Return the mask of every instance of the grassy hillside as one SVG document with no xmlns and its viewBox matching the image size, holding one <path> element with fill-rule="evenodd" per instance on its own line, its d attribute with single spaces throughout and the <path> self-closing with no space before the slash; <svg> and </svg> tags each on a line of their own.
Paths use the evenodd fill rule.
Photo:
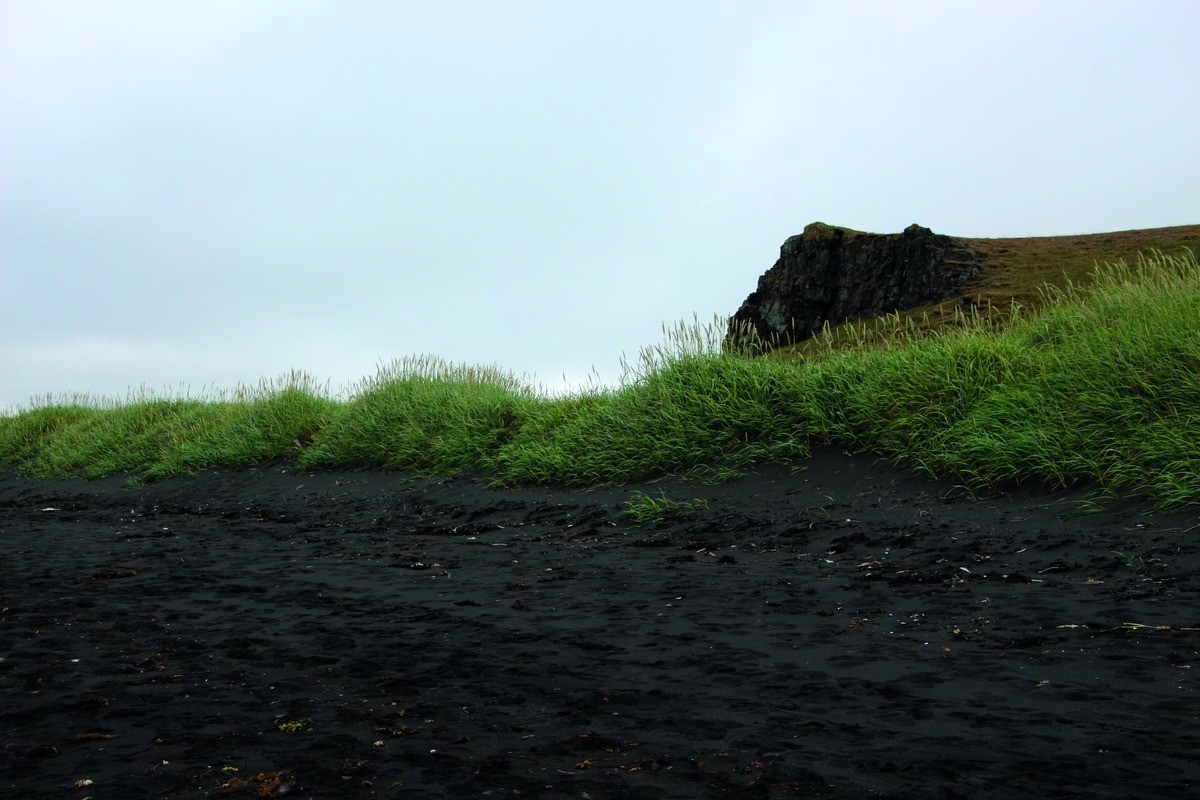
<svg viewBox="0 0 1200 800">
<path fill-rule="evenodd" d="M 831 443 L 883 454 L 904 465 L 975 488 L 1031 483 L 1053 486 L 1087 484 L 1109 492 L 1143 491 L 1166 507 L 1200 502 L 1200 265 L 1187 253 L 1102 268 L 1086 282 L 1039 294 L 1038 311 L 998 318 L 966 317 L 937 331 L 892 335 L 886 347 L 817 347 L 806 360 L 784 362 L 721 352 L 722 326 L 676 328 L 663 345 L 646 350 L 618 389 L 562 398 L 549 398 L 497 368 L 454 365 L 430 358 L 400 361 L 361 383 L 347 402 L 330 399 L 304 374 L 207 400 L 142 397 L 123 403 L 49 402 L 0 420 L 0 461 L 35 476 L 129 474 L 148 479 L 279 457 L 296 459 L 302 469 L 376 468 L 441 473 L 472 470 L 498 483 L 610 483 L 680 472 L 712 472 L 760 460 L 783 461 L 804 457 L 814 444 Z"/>
<path fill-rule="evenodd" d="M 822 339 L 803 342 L 777 350 L 773 357 L 783 359 L 808 356 L 816 350 L 832 347 L 855 347 L 889 337 L 899 331 L 905 333 L 935 331 L 949 325 L 961 325 L 963 317 L 981 314 L 1003 320 L 1015 309 L 1034 310 L 1043 305 L 1043 287 L 1087 286 L 1097 265 L 1122 261 L 1134 263 L 1140 254 L 1150 255 L 1155 251 L 1178 256 L 1186 250 L 1200 254 L 1200 225 L 1193 225 L 1074 236 L 1007 238 L 969 238 L 961 240 L 980 256 L 980 273 L 952 298 L 885 317 L 834 326 Z"/>
</svg>

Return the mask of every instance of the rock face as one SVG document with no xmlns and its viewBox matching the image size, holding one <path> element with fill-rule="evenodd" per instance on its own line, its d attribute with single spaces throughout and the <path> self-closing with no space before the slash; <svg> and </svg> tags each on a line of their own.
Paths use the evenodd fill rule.
<svg viewBox="0 0 1200 800">
<path fill-rule="evenodd" d="M 921 226 L 913 224 L 899 234 L 872 234 L 817 223 L 805 227 L 804 234 L 788 238 L 782 246 L 779 261 L 759 279 L 758 286 L 729 321 L 728 345 L 739 346 L 755 343 L 769 348 L 800 341 L 820 331 L 823 326 L 902 310 L 945 299 L 979 270 L 979 257 L 960 239 L 937 234 Z"/>
</svg>

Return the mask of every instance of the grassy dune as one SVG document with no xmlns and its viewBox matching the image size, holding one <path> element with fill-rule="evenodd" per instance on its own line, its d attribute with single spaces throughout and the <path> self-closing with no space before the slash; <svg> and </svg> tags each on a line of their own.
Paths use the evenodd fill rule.
<svg viewBox="0 0 1200 800">
<path fill-rule="evenodd" d="M 443 474 L 471 469 L 502 485 L 535 482 L 610 483 L 671 473 L 713 474 L 755 461 L 803 458 L 813 444 L 832 443 L 882 454 L 902 464 L 973 487 L 1034 483 L 1055 486 L 1086 484 L 1110 492 L 1143 491 L 1164 507 L 1200 503 L 1200 267 L 1189 251 L 1098 268 L 1086 283 L 1044 289 L 1034 310 L 962 315 L 932 334 L 898 318 L 862 346 L 846 349 L 844 333 L 817 338 L 798 361 L 721 352 L 721 327 L 677 327 L 663 345 L 645 350 L 619 388 L 554 399 L 497 368 L 454 365 L 430 357 L 401 360 L 360 383 L 347 400 L 332 400 L 313 379 L 300 373 L 230 395 L 198 400 L 138 396 L 125 402 L 45 401 L 0 420 L 0 461 L 34 476 L 130 474 L 142 480 L 285 457 L 306 469 L 389 469 Z"/>
</svg>

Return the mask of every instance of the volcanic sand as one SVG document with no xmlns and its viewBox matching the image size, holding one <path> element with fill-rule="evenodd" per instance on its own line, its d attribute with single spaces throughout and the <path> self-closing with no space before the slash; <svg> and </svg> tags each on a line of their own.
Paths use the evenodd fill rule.
<svg viewBox="0 0 1200 800">
<path fill-rule="evenodd" d="M 307 474 L 281 464 L 222 471 L 127 490 L 121 479 L 41 482 L 0 474 L 0 797 L 773 798 L 1168 798 L 1200 795 L 1200 533 L 1195 512 L 1153 514 L 1136 498 L 1110 504 L 1098 513 L 1070 516 L 1084 492 L 1021 491 L 982 497 L 903 473 L 872 458 L 826 450 L 792 467 L 764 466 L 717 486 L 679 479 L 600 489 L 492 489 L 473 476 L 434 480 L 375 473 Z M 621 513 L 635 491 L 701 506 L 637 526 Z"/>
</svg>

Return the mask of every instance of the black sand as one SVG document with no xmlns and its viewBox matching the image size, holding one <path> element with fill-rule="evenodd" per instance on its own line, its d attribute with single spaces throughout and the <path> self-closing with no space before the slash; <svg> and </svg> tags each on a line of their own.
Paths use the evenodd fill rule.
<svg viewBox="0 0 1200 800">
<path fill-rule="evenodd" d="M 1153 514 L 1133 500 L 1096 514 L 1064 519 L 1080 492 L 971 498 L 858 457 L 824 452 L 796 473 L 773 466 L 717 487 L 675 481 L 597 490 L 492 490 L 467 477 L 436 482 L 379 474 L 303 475 L 280 467 L 218 472 L 126 491 L 119 482 L 36 482 L 0 475 L 0 797 L 745 798 L 1176 798 L 1200 796 L 1200 533 L 1196 513 Z M 637 489 L 679 500 L 707 499 L 708 508 L 635 527 L 621 517 L 621 503 Z"/>
</svg>

